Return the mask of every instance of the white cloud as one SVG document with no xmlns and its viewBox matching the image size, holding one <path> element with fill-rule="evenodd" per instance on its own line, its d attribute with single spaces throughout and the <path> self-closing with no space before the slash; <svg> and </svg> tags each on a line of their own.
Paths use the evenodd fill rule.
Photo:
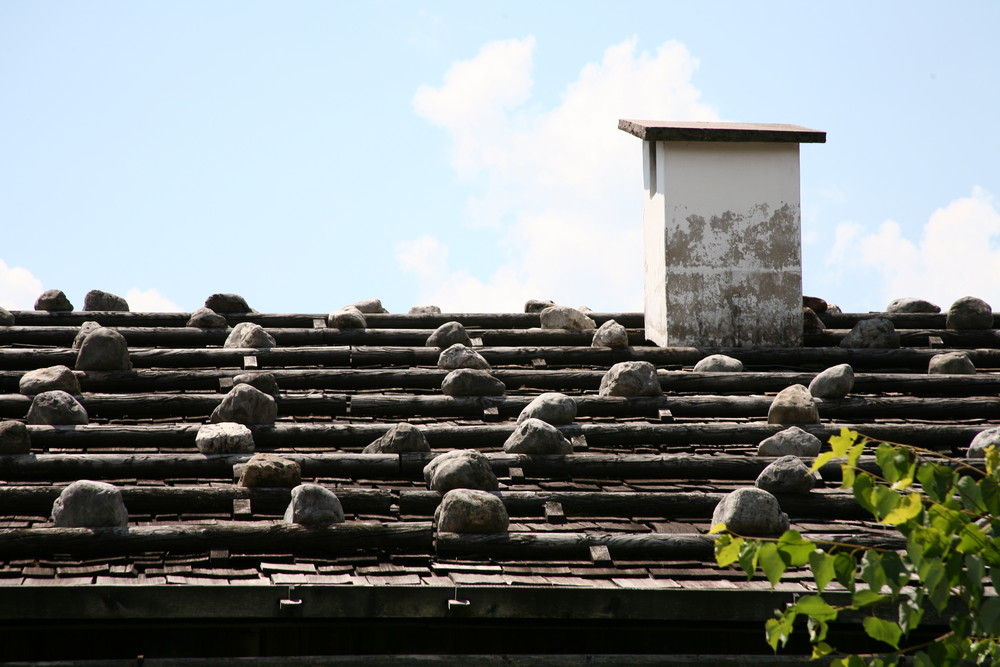
<svg viewBox="0 0 1000 667">
<path fill-rule="evenodd" d="M 421 301 L 434 301 L 447 310 L 518 310 L 527 298 L 552 298 L 558 302 L 610 310 L 639 309 L 642 302 L 641 165 L 639 141 L 616 129 L 619 118 L 694 120 L 716 120 L 717 113 L 700 101 L 700 93 L 690 81 L 697 62 L 680 43 L 666 42 L 653 53 L 638 51 L 634 37 L 607 49 L 599 63 L 588 63 L 563 91 L 559 105 L 547 110 L 531 105 L 533 37 L 486 44 L 475 58 L 454 64 L 440 87 L 422 86 L 413 97 L 415 112 L 449 131 L 453 141 L 452 164 L 460 177 L 476 180 L 478 190 L 465 209 L 471 228 L 496 228 L 500 239 L 493 253 L 504 260 L 489 276 L 479 267 L 450 267 L 448 252 L 435 251 L 444 269 L 432 276 L 413 267 L 414 246 L 448 248 L 439 238 L 423 237 L 397 251 L 397 259 L 421 284 Z"/>
<path fill-rule="evenodd" d="M 188 312 L 160 294 L 156 289 L 152 288 L 145 290 L 141 290 L 138 288 L 131 288 L 126 293 L 124 297 L 129 305 L 129 309 L 134 312 Z"/>
<path fill-rule="evenodd" d="M 1000 282 L 997 269 L 1000 264 L 1000 217 L 991 194 L 976 186 L 970 196 L 957 199 L 932 214 L 922 231 L 922 237 L 916 241 L 905 238 L 898 223 L 891 220 L 884 221 L 874 233 L 866 233 L 865 228 L 855 223 L 843 223 L 838 227 L 835 243 L 827 258 L 828 264 L 846 265 L 855 263 L 872 271 L 881 278 L 881 284 L 873 288 L 880 290 L 883 302 L 899 297 L 914 296 L 927 299 L 946 309 L 957 298 L 968 295 L 984 299 L 996 308 L 1000 308 Z"/>
<path fill-rule="evenodd" d="M 41 282 L 27 269 L 20 267 L 10 267 L 0 258 L 0 306 L 12 310 L 32 310 L 35 302 L 38 297 L 44 290 Z"/>
</svg>

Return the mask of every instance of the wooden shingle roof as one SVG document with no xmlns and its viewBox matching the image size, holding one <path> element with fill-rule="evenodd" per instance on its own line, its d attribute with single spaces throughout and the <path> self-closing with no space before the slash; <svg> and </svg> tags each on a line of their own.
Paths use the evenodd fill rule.
<svg viewBox="0 0 1000 667">
<path fill-rule="evenodd" d="M 17 392 L 24 371 L 76 361 L 73 339 L 81 323 L 91 319 L 118 330 L 128 342 L 133 372 L 77 372 L 89 426 L 29 426 L 32 454 L 0 457 L 0 659 L 126 658 L 134 655 L 233 656 L 393 653 L 527 653 L 768 655 L 762 627 L 774 608 L 809 590 L 809 576 L 790 575 L 772 591 L 768 582 L 715 566 L 708 530 L 714 506 L 726 492 L 749 485 L 772 459 L 756 456 L 757 443 L 783 429 L 766 421 L 772 397 L 787 385 L 806 384 L 823 368 L 849 362 L 857 373 L 853 392 L 843 399 L 817 399 L 822 423 L 802 427 L 824 440 L 846 426 L 871 436 L 961 454 L 977 432 L 1000 424 L 1000 338 L 997 329 L 949 332 L 941 315 L 890 315 L 901 335 L 901 349 L 844 349 L 836 345 L 863 314 L 823 314 L 826 332 L 806 335 L 806 347 L 794 349 L 657 348 L 644 342 L 641 313 L 593 313 L 597 325 L 611 318 L 627 327 L 631 348 L 590 348 L 591 332 L 541 330 L 537 314 L 367 315 L 367 330 L 328 329 L 322 314 L 227 314 L 230 326 L 245 320 L 262 324 L 278 344 L 270 349 L 223 349 L 226 331 L 186 328 L 187 314 L 14 312 L 16 326 L 0 327 L 0 418 L 24 420 L 32 399 Z M 252 427 L 257 452 L 274 452 L 301 463 L 303 480 L 324 485 L 341 498 L 348 521 L 316 530 L 281 522 L 291 489 L 247 489 L 233 484 L 249 454 L 205 456 L 195 449 L 194 436 L 241 372 L 271 371 L 279 384 L 277 423 Z M 441 496 L 424 485 L 422 467 L 441 452 L 474 447 L 488 456 L 511 520 L 508 534 L 474 535 L 435 532 L 432 519 Z M 869 520 L 850 495 L 838 489 L 839 465 L 822 468 L 823 483 L 809 494 L 779 497 L 782 508 L 801 533 L 896 547 L 891 532 Z M 506 389 L 504 396 L 455 398 L 442 394 L 437 350 L 423 345 L 436 326 L 451 320 L 462 322 Z M 566 393 L 578 403 L 578 419 L 560 429 L 575 447 L 569 456 L 527 456 L 501 451 L 524 405 L 545 390 Z M 78 479 L 107 480 L 121 489 L 129 515 L 129 529 L 56 529 L 48 518 L 54 500 L 67 484 Z M 631 359 L 655 364 L 664 395 L 636 398 L 598 396 L 599 381 L 612 364 Z M 433 451 L 429 453 L 363 455 L 360 450 L 401 420 L 421 427 Z M 978 369 L 976 375 L 927 375 L 929 358 L 950 349 L 965 349 Z M 691 366 L 713 352 L 742 359 L 743 373 L 694 373 Z M 76 640 L 64 645 L 41 640 L 56 625 Z M 157 634 L 193 626 L 189 639 L 171 643 Z M 533 627 L 543 638 L 525 639 Z"/>
</svg>

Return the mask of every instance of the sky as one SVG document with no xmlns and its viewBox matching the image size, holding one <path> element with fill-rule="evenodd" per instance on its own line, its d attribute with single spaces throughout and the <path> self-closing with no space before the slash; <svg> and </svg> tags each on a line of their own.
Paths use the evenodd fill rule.
<svg viewBox="0 0 1000 667">
<path fill-rule="evenodd" d="M 79 310 L 87 290 L 100 289 L 126 297 L 133 311 L 192 311 L 214 292 L 237 292 L 261 312 L 322 313 L 361 299 L 379 298 L 392 313 L 431 303 L 448 312 L 520 311 L 528 298 L 603 311 L 639 311 L 642 306 L 642 180 L 640 140 L 616 129 L 618 118 L 791 123 L 827 132 L 827 143 L 801 146 L 803 290 L 855 313 L 883 309 L 892 298 L 916 295 L 946 307 L 963 295 L 979 296 L 1000 310 L 1000 85 L 999 2 L 646 2 L 332 2 L 187 1 L 145 2 L 4 0 L 0 14 L 0 307 L 29 310 L 42 290 L 62 289 Z"/>
</svg>

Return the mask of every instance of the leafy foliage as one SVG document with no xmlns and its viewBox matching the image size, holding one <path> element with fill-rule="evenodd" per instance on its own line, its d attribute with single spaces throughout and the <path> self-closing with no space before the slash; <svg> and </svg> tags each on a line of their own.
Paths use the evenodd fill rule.
<svg viewBox="0 0 1000 667">
<path fill-rule="evenodd" d="M 788 569 L 809 567 L 819 593 L 800 597 L 765 623 L 766 642 L 775 650 L 786 645 L 801 616 L 805 619 L 813 657 L 834 656 L 832 666 L 897 665 L 902 655 L 910 655 L 914 665 L 939 667 L 971 660 L 984 665 L 1000 660 L 1000 596 L 983 594 L 985 581 L 1000 591 L 1000 451 L 987 448 L 985 471 L 929 450 L 900 444 L 874 441 L 844 427 L 839 435 L 830 438 L 831 449 L 815 458 L 810 475 L 835 459 L 842 459 L 842 489 L 850 490 L 859 504 L 880 523 L 894 527 L 905 541 L 905 549 L 898 550 L 808 539 L 791 529 L 776 539 L 748 538 L 729 532 L 723 524 L 714 525 L 716 561 L 722 567 L 738 564 L 751 578 L 759 569 L 774 587 Z M 827 641 L 829 624 L 845 614 L 861 615 L 864 633 L 886 646 L 885 652 L 860 655 L 843 655 Z M 908 644 L 907 639 L 919 626 L 929 608 L 949 619 L 949 629 L 931 641 Z M 823 595 L 834 580 L 848 592 L 847 604 L 831 605 Z M 859 466 L 861 456 L 871 446 L 880 475 Z"/>
</svg>

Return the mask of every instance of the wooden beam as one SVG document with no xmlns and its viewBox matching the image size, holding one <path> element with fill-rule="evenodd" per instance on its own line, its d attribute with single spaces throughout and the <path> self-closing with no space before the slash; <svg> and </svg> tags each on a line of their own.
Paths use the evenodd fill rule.
<svg viewBox="0 0 1000 667">
<path fill-rule="evenodd" d="M 214 524 L 145 526 L 132 526 L 125 528 L 37 528 L 0 530 L 0 555 L 6 558 L 54 554 L 117 555 L 155 551 L 169 551 L 175 553 L 208 552 L 213 549 L 245 550 L 256 554 L 262 544 L 273 550 L 300 553 L 340 554 L 358 551 L 405 551 L 431 552 L 432 526 L 430 522 L 370 523 L 343 523 L 321 528 L 306 528 L 302 526 L 267 522 L 219 522 Z"/>
</svg>

